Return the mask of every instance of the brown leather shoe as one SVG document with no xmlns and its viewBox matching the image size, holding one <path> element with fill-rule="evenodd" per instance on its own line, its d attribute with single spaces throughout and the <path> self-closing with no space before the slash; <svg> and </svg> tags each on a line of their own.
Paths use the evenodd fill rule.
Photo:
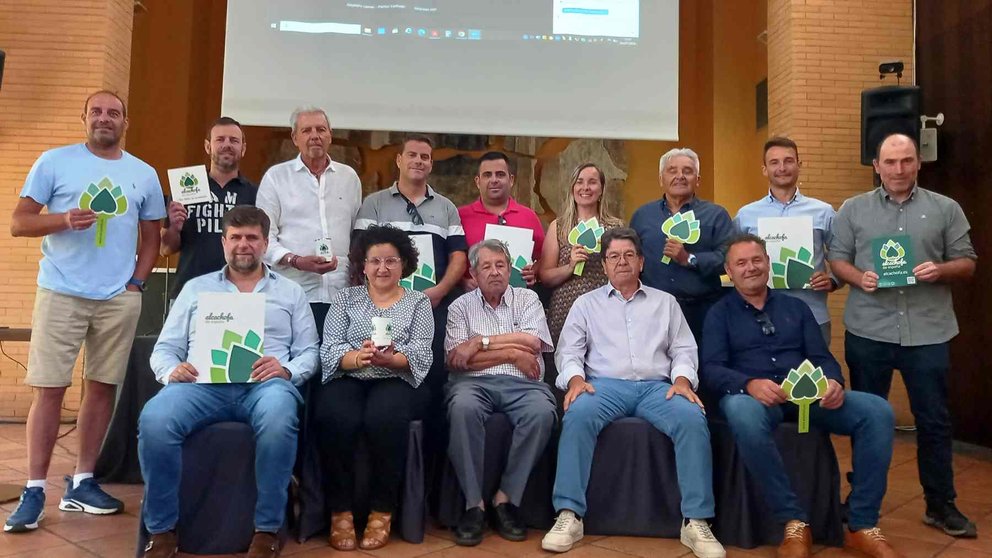
<svg viewBox="0 0 992 558">
<path fill-rule="evenodd" d="M 339 551 L 348 551 L 355 550 L 357 545 L 356 534 L 352 512 L 346 511 L 344 512 L 332 513 L 331 520 L 331 532 L 329 538 L 329 543 L 332 548 Z"/>
<path fill-rule="evenodd" d="M 253 537 L 247 554 L 247 558 L 278 558 L 281 551 L 278 538 L 275 533 L 263 532 L 256 532 Z"/>
<path fill-rule="evenodd" d="M 369 516 L 360 546 L 361 550 L 375 550 L 383 547 L 388 543 L 391 526 L 391 513 L 372 511 Z"/>
<path fill-rule="evenodd" d="M 151 535 L 144 549 L 144 558 L 172 558 L 176 556 L 178 552 L 177 539 L 175 531 L 169 531 L 163 533 Z"/>
<path fill-rule="evenodd" d="M 845 549 L 852 550 L 862 554 L 871 558 L 904 558 L 904 555 L 893 549 L 882 534 L 878 527 L 874 527 L 853 532 L 845 530 L 845 538 L 844 545 Z"/>
<path fill-rule="evenodd" d="M 812 540 L 808 524 L 797 520 L 790 520 L 785 527 L 783 540 L 777 551 L 777 558 L 809 558 L 811 552 Z"/>
</svg>

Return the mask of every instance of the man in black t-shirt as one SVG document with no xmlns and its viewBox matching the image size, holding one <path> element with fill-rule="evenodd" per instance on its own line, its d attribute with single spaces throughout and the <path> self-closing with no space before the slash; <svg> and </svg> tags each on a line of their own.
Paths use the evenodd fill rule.
<svg viewBox="0 0 992 558">
<path fill-rule="evenodd" d="M 170 299 L 174 299 L 188 280 L 207 273 L 220 270 L 226 263 L 221 242 L 222 232 L 221 222 L 226 211 L 237 205 L 255 205 L 257 187 L 240 175 L 239 167 L 246 148 L 243 131 L 237 121 L 228 117 L 221 117 L 211 125 L 204 143 L 205 152 L 211 157 L 208 175 L 211 201 L 187 206 L 175 201 L 168 201 L 168 217 L 162 230 L 160 253 L 165 256 L 180 252 L 175 282 L 170 291 Z"/>
</svg>

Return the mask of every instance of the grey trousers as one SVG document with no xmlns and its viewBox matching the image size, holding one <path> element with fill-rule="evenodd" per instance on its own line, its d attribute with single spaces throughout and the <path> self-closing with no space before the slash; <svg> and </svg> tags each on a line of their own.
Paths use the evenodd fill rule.
<svg viewBox="0 0 992 558">
<path fill-rule="evenodd" d="M 491 414 L 499 412 L 506 414 L 513 426 L 513 434 L 506 466 L 501 477 L 500 490 L 506 494 L 513 505 L 519 506 L 532 468 L 545 448 L 557 419 L 555 400 L 548 386 L 541 381 L 506 375 L 494 375 L 477 377 L 452 374 L 445 387 L 447 411 L 450 428 L 448 455 L 465 497 L 466 509 L 478 506 L 483 499 L 482 488 L 484 470 L 485 424 Z"/>
</svg>

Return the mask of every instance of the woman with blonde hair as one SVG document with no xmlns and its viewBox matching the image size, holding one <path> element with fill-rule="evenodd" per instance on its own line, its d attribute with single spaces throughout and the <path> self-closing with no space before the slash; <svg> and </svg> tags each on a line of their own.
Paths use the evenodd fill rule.
<svg viewBox="0 0 992 558">
<path fill-rule="evenodd" d="M 556 344 L 569 310 L 577 297 L 607 283 L 600 253 L 590 253 L 583 247 L 569 243 L 567 236 L 577 223 L 595 217 L 604 230 L 623 226 L 623 221 L 611 213 L 606 195 L 606 177 L 602 170 L 594 163 L 585 163 L 578 166 L 571 175 L 570 187 L 566 192 L 561 214 L 550 225 L 544 243 L 538 271 L 540 281 L 549 288 L 553 290 L 549 306 L 548 319 L 552 337 Z M 580 262 L 586 262 L 582 275 L 574 275 L 575 266 Z"/>
</svg>

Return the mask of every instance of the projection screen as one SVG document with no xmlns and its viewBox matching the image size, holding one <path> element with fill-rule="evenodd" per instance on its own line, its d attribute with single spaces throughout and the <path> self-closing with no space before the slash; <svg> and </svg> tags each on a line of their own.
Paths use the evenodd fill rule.
<svg viewBox="0 0 992 558">
<path fill-rule="evenodd" d="M 334 128 L 504 135 L 676 140 L 678 127 L 678 0 L 418 0 L 410 2 L 383 2 L 332 0 L 228 0 L 222 112 L 248 125 L 287 126 L 291 111 L 302 104 L 325 107 Z"/>
</svg>

